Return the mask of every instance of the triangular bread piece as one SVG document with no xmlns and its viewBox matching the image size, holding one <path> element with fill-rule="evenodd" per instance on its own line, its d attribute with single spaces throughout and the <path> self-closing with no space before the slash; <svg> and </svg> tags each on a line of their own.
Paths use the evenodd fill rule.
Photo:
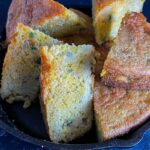
<svg viewBox="0 0 150 150">
<path fill-rule="evenodd" d="M 11 103 L 14 101 L 24 101 L 24 107 L 28 107 L 33 100 L 37 97 L 39 90 L 39 73 L 40 59 L 39 50 L 40 46 L 44 46 L 46 45 L 51 46 L 53 45 L 63 43 L 53 38 L 52 38 L 37 30 L 33 30 L 30 28 L 22 24 L 18 24 L 17 29 L 17 31 L 12 39 L 12 40 L 8 48 L 4 61 L 2 74 L 1 89 L 1 94 L 2 98 L 7 100 L 7 102 Z"/>
<path fill-rule="evenodd" d="M 7 33 L 7 41 L 10 41 L 11 38 L 15 32 L 17 24 L 18 23 L 22 23 L 29 26 L 39 30 L 51 36 L 56 38 L 68 35 L 73 34 L 80 31 L 82 29 L 86 28 L 88 24 L 85 19 L 81 17 L 74 12 L 64 7 L 64 6 L 57 2 L 52 0 L 13 0 L 9 9 L 6 29 Z"/>
<path fill-rule="evenodd" d="M 61 142 L 68 142 L 73 140 L 78 137 L 82 136 L 85 133 L 91 128 L 92 124 L 92 120 L 93 116 L 92 111 L 93 86 L 92 65 L 93 56 L 94 49 L 92 45 L 80 45 L 78 46 L 65 44 L 65 45 L 52 46 L 50 49 L 47 47 L 43 47 L 41 50 L 41 63 L 42 63 L 40 76 L 41 86 L 41 104 L 44 116 L 46 126 L 51 140 L 56 143 Z"/>
<path fill-rule="evenodd" d="M 103 141 L 108 140 L 126 134 L 133 129 L 138 126 L 145 122 L 149 117 L 150 119 L 150 92 L 148 91 L 133 91 L 129 90 L 129 91 L 125 90 L 125 89 L 108 87 L 99 82 L 95 82 L 94 91 L 94 108 L 96 123 L 98 136 L 100 141 L 101 140 Z"/>
<path fill-rule="evenodd" d="M 150 88 L 150 24 L 148 23 L 143 15 L 139 13 L 132 13 L 126 15 L 123 20 L 122 23 L 119 33 L 109 53 L 104 65 L 103 70 L 101 74 L 104 83 L 110 86 L 118 87 L 122 87 L 128 89 L 142 89 L 149 90 Z"/>
<path fill-rule="evenodd" d="M 69 9 L 71 10 L 77 14 L 81 17 L 85 19 L 88 23 L 88 24 L 87 28 L 83 29 L 78 33 L 72 34 L 74 35 L 65 36 L 61 38 L 58 38 L 65 43 L 78 45 L 85 44 L 93 44 L 95 42 L 94 35 L 94 29 L 92 23 L 92 18 L 80 11 L 75 9 Z"/>
</svg>

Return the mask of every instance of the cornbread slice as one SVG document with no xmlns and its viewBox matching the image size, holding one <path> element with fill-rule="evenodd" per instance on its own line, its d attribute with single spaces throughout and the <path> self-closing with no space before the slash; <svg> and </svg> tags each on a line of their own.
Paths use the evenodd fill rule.
<svg viewBox="0 0 150 150">
<path fill-rule="evenodd" d="M 66 45 L 53 46 L 49 49 L 48 47 L 43 47 L 41 50 L 41 61 L 42 63 L 40 76 L 41 86 L 41 104 L 43 112 L 45 119 L 45 123 L 47 127 L 50 139 L 55 143 L 62 142 L 67 142 L 71 141 L 80 136 L 81 136 L 91 128 L 93 116 L 92 111 L 92 104 L 93 92 L 92 94 L 93 86 L 93 79 L 91 67 L 92 67 L 93 54 L 94 48 L 90 45 L 83 45 L 77 46 L 65 44 Z"/>
<path fill-rule="evenodd" d="M 98 44 L 101 44 L 106 41 L 110 41 L 114 39 L 117 35 L 119 30 L 122 19 L 128 11 L 129 12 L 141 12 L 143 8 L 143 3 L 144 5 L 145 0 L 92 0 L 93 4 L 93 10 L 92 8 L 93 18 L 93 23 L 95 30 L 95 37 Z"/>
<path fill-rule="evenodd" d="M 119 33 L 115 41 L 113 46 L 110 51 L 104 65 L 101 75 L 105 84 L 110 85 L 116 87 L 122 87 L 128 89 L 142 89 L 149 90 L 150 88 L 150 24 L 146 22 L 145 18 L 142 14 L 138 13 L 130 13 L 132 14 L 127 14 L 123 20 Z"/>
<path fill-rule="evenodd" d="M 56 38 L 64 36 L 73 34 L 80 31 L 80 29 L 86 28 L 88 23 L 87 23 L 85 19 L 81 17 L 74 12 L 64 7 L 64 6 L 57 2 L 52 0 L 13 0 L 9 9 L 7 23 L 6 29 L 7 33 L 7 41 L 10 41 L 11 38 L 15 32 L 17 24 L 18 23 L 22 23 L 29 26 L 39 30 L 51 36 Z"/>
<path fill-rule="evenodd" d="M 99 75 L 102 70 L 104 62 L 107 56 L 107 54 L 109 50 L 110 45 L 104 45 L 97 48 L 96 49 L 96 55 L 95 74 L 94 95 L 94 110 L 95 118 L 99 140 L 103 141 L 123 135 L 127 133 L 131 130 L 137 126 L 141 124 L 150 117 L 150 92 L 148 91 L 135 91 L 127 90 L 119 88 L 108 87 L 102 84 L 101 80 Z"/>
<path fill-rule="evenodd" d="M 11 103 L 14 101 L 24 101 L 24 107 L 26 107 L 30 105 L 31 101 L 35 100 L 34 99 L 37 95 L 39 91 L 39 71 L 40 61 L 39 50 L 40 46 L 42 46 L 46 45 L 51 46 L 55 44 L 60 44 L 61 42 L 50 37 L 37 30 L 33 30 L 30 28 L 22 24 L 18 24 L 17 29 L 17 31 L 11 42 L 11 43 L 8 48 L 7 53 L 4 60 L 2 75 L 1 88 L 1 96 L 2 98 L 7 100 L 7 102 Z"/>
<path fill-rule="evenodd" d="M 125 89 L 108 87 L 103 85 L 99 82 L 95 82 L 94 97 L 94 107 L 97 130 L 97 131 L 99 139 L 103 141 L 111 139 L 125 134 L 132 130 L 134 128 L 140 125 L 145 121 L 150 118 L 150 92 L 148 91 L 126 91 Z"/>
</svg>

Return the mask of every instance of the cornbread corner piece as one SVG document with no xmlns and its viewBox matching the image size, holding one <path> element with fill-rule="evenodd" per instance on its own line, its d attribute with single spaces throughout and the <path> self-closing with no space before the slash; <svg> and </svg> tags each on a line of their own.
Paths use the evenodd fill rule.
<svg viewBox="0 0 150 150">
<path fill-rule="evenodd" d="M 68 142 L 73 140 L 78 137 L 82 136 L 85 133 L 91 128 L 92 124 L 93 115 L 92 110 L 93 86 L 92 63 L 93 57 L 94 47 L 90 45 L 81 45 L 79 46 L 64 44 L 65 45 L 53 46 L 49 49 L 48 47 L 43 47 L 41 50 L 41 64 L 42 62 L 40 75 L 41 87 L 41 105 L 46 124 L 50 139 L 55 143 L 62 142 Z"/>
<path fill-rule="evenodd" d="M 51 0 L 13 0 L 9 9 L 7 23 L 6 29 L 7 33 L 7 41 L 9 42 L 11 38 L 15 32 L 17 23 L 22 23 L 36 29 L 38 29 L 46 34 L 56 38 L 61 37 L 67 35 L 73 34 L 80 31 L 82 29 L 87 28 L 88 22 L 83 18 L 78 15 L 74 12 L 66 8 L 58 2 Z"/>
<path fill-rule="evenodd" d="M 143 15 L 139 13 L 132 13 L 126 15 L 123 20 L 122 23 L 119 33 L 110 51 L 104 64 L 103 70 L 101 74 L 102 79 L 103 77 L 103 82 L 107 85 L 116 87 L 120 87 L 128 89 L 140 89 L 149 90 L 150 88 L 150 24 L 148 23 Z"/>
<path fill-rule="evenodd" d="M 52 38 L 37 30 L 33 30 L 30 28 L 22 24 L 18 24 L 17 29 L 17 31 L 12 39 L 12 40 L 8 48 L 4 61 L 2 74 L 1 89 L 1 96 L 3 100 L 4 98 L 7 102 L 12 103 L 15 101 L 24 101 L 24 106 L 25 108 L 29 106 L 31 102 L 35 99 L 39 91 L 39 73 L 40 59 L 39 50 L 40 46 L 49 45 L 47 46 L 63 43 L 59 41 Z"/>
<path fill-rule="evenodd" d="M 93 4 L 92 8 L 93 18 L 93 23 L 95 30 L 95 37 L 98 44 L 101 44 L 107 41 L 111 41 L 117 36 L 120 26 L 122 19 L 125 15 L 128 12 L 141 12 L 143 8 L 143 3 L 144 5 L 145 0 L 92 0 Z"/>
<path fill-rule="evenodd" d="M 150 118 L 150 92 L 148 91 L 126 91 L 125 89 L 108 87 L 103 85 L 99 82 L 95 82 L 94 93 L 94 108 L 96 123 L 97 128 L 97 132 L 99 139 L 99 140 L 104 141 L 126 134 L 136 127 L 140 125 Z"/>
</svg>

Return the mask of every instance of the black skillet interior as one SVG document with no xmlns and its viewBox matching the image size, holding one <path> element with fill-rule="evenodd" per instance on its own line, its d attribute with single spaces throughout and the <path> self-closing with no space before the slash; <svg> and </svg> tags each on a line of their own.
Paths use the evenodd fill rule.
<svg viewBox="0 0 150 150">
<path fill-rule="evenodd" d="M 38 98 L 35 103 L 28 109 L 24 110 L 22 107 L 22 103 L 16 103 L 12 105 L 10 105 L 1 100 L 0 101 L 4 111 L 3 113 L 0 109 L 0 120 L 2 120 L 4 124 L 3 123 L 3 127 L 7 122 L 9 129 L 9 127 L 13 129 L 10 125 L 12 126 L 16 126 L 18 129 L 22 131 L 28 135 L 37 139 L 41 140 L 43 145 L 48 145 L 42 140 L 44 139 L 48 141 L 49 140 L 47 135 L 46 132 L 43 121 L 39 103 Z M 150 127 L 150 122 L 148 121 L 147 123 L 137 129 L 134 130 L 129 134 L 114 140 L 106 142 L 105 144 L 99 143 L 99 145 L 95 144 L 95 147 L 93 143 L 98 143 L 95 129 L 95 125 L 93 125 L 93 128 L 87 134 L 80 138 L 70 143 L 71 144 L 89 144 L 85 147 L 89 149 L 88 145 L 92 143 L 92 148 L 97 147 L 97 145 L 100 149 L 100 147 L 105 145 L 105 147 L 114 146 L 126 146 L 126 147 L 134 145 L 140 141 L 145 131 L 149 129 Z M 11 0 L 4 0 L 0 1 L 0 41 L 6 40 L 5 39 L 5 27 L 7 15 L 8 8 L 10 4 Z M 90 1 L 85 1 L 83 0 L 83 4 L 81 0 L 74 2 L 60 0 L 58 1 L 62 2 L 69 7 L 73 8 L 78 9 L 90 15 L 91 15 L 91 5 Z M 6 51 L 7 50 L 0 47 L 0 72 L 1 70 L 3 61 Z M 150 0 L 145 6 L 144 12 L 147 17 L 149 17 L 150 20 L 150 16 L 148 8 L 150 8 Z M 23 139 L 25 140 L 32 143 L 39 145 L 42 143 L 40 141 L 40 144 L 32 141 L 32 140 L 27 139 Z M 16 134 L 16 132 L 12 130 L 12 134 L 17 135 L 19 131 Z M 8 129 L 4 127 L 6 130 Z M 19 137 L 22 139 L 20 136 Z"/>
</svg>

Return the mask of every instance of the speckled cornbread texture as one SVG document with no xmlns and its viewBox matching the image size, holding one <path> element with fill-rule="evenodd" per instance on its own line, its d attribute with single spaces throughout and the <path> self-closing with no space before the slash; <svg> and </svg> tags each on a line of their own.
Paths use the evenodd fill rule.
<svg viewBox="0 0 150 150">
<path fill-rule="evenodd" d="M 55 44 L 60 44 L 61 42 L 50 37 L 37 30 L 33 30 L 30 28 L 22 24 L 18 24 L 17 31 L 11 42 L 11 43 L 8 48 L 4 61 L 2 74 L 1 89 L 1 94 L 2 98 L 7 100 L 7 102 L 11 103 L 14 101 L 24 101 L 24 107 L 28 107 L 32 101 L 36 98 L 39 91 L 39 69 L 40 63 L 39 50 L 40 46 L 42 46 L 46 45 L 51 46 Z"/>
<path fill-rule="evenodd" d="M 90 129 L 92 125 L 92 120 L 93 116 L 92 111 L 92 99 L 93 95 L 92 91 L 93 87 L 92 64 L 94 48 L 90 45 L 82 45 L 78 46 L 65 44 L 65 45 L 54 46 L 49 49 L 48 47 L 43 47 L 41 50 L 41 57 L 42 63 L 40 76 L 41 86 L 41 104 L 43 112 L 45 119 L 45 123 L 48 129 L 49 136 L 52 141 L 56 143 L 61 142 L 68 142 L 82 135 Z"/>
</svg>

